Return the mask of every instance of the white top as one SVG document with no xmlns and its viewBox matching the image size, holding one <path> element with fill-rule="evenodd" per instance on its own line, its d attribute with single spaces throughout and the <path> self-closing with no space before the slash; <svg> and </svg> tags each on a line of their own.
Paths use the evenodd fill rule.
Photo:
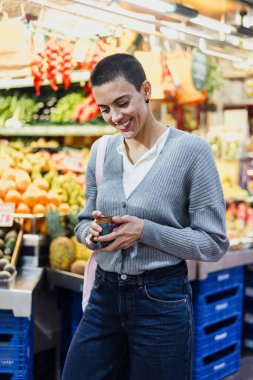
<svg viewBox="0 0 253 380">
<path fill-rule="evenodd" d="M 168 136 L 170 130 L 169 126 L 166 131 L 161 135 L 151 149 L 149 150 L 134 164 L 131 163 L 127 155 L 125 147 L 124 142 L 117 147 L 117 151 L 123 156 L 123 185 L 126 198 L 127 200 L 131 194 L 144 178 L 156 160 L 163 148 Z"/>
</svg>

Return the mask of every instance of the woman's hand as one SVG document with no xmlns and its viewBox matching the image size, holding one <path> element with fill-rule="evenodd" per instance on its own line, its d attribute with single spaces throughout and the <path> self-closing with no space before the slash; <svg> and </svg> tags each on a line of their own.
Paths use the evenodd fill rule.
<svg viewBox="0 0 253 380">
<path fill-rule="evenodd" d="M 139 240 L 143 232 L 144 226 L 144 221 L 134 216 L 125 215 L 121 217 L 116 216 L 112 218 L 114 224 L 118 224 L 118 227 L 114 228 L 113 232 L 107 235 L 94 237 L 94 242 L 106 242 L 114 240 L 113 242 L 106 247 L 98 250 L 105 252 L 109 252 L 114 251 L 120 249 L 126 249 L 132 246 L 135 242 Z M 94 232 L 99 232 L 97 226 L 100 227 L 96 224 L 97 225 L 92 224 L 94 227 Z"/>
<path fill-rule="evenodd" d="M 94 241 L 95 238 L 99 236 L 99 235 L 102 230 L 102 229 L 94 220 L 90 225 L 90 233 L 87 237 L 86 239 L 86 243 L 91 246 Z M 95 220 L 96 219 L 103 216 L 101 212 L 97 210 L 92 212 L 92 216 Z"/>
</svg>

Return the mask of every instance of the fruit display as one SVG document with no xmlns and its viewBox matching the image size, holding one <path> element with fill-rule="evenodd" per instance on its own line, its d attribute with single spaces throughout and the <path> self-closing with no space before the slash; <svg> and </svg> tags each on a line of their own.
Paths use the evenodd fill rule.
<svg viewBox="0 0 253 380">
<path fill-rule="evenodd" d="M 48 227 L 48 235 L 50 236 L 51 240 L 49 248 L 49 257 L 50 267 L 54 269 L 69 271 L 74 273 L 84 275 L 85 266 L 91 252 L 81 244 L 77 242 L 73 234 L 74 232 L 74 228 L 77 223 L 77 213 L 69 213 L 67 216 L 63 217 L 56 211 L 51 210 L 46 213 L 46 219 Z"/>
<path fill-rule="evenodd" d="M 82 94 L 78 93 L 70 93 L 59 100 L 56 106 L 52 112 L 50 118 L 53 123 L 64 123 L 69 122 L 72 118 L 73 113 L 76 108 L 82 101 L 84 97 Z"/>
<path fill-rule="evenodd" d="M 235 200 L 239 201 L 246 200 L 249 196 L 249 194 L 247 190 L 243 189 L 238 185 L 237 184 L 233 184 L 229 178 L 227 178 L 221 182 L 225 200 L 228 201 Z"/>
<path fill-rule="evenodd" d="M 54 149 L 59 146 L 52 141 L 47 143 L 41 139 L 37 143 L 33 142 L 27 147 L 19 141 L 13 142 L 6 146 L 0 144 L 0 203 L 15 203 L 15 212 L 19 214 L 44 214 L 49 208 L 58 209 L 61 213 L 66 213 L 76 208 L 81 209 L 84 205 L 84 172 L 81 173 L 70 171 L 68 166 L 65 166 L 65 157 L 71 156 L 70 151 L 54 153 Z M 86 165 L 90 151 L 87 148 L 79 153 L 84 165 Z M 52 149 L 53 153 L 43 150 L 39 145 L 47 145 L 47 149 Z M 34 149 L 36 153 L 31 153 Z M 85 170 L 85 166 L 83 166 L 83 171 Z"/>
<path fill-rule="evenodd" d="M 236 202 L 231 202 L 227 203 L 226 212 L 226 218 L 227 234 L 230 239 L 235 239 L 248 237 L 252 238 L 253 228 L 253 208 L 251 204 L 247 202 L 240 201 Z"/>
</svg>

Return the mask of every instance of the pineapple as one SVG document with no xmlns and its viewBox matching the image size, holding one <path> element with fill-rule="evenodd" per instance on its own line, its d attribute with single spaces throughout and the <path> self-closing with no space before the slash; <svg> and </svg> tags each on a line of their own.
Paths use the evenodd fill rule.
<svg viewBox="0 0 253 380">
<path fill-rule="evenodd" d="M 50 211 L 46 213 L 46 218 L 48 226 L 48 234 L 51 238 L 51 242 L 49 248 L 49 260 L 51 268 L 69 271 L 70 267 L 74 260 L 74 244 L 66 235 L 65 229 L 61 217 L 57 211 L 50 210 Z"/>
<path fill-rule="evenodd" d="M 70 237 L 70 238 L 74 245 L 74 254 L 75 260 L 83 260 L 88 261 L 89 257 L 92 252 L 93 251 L 87 248 L 82 244 L 78 242 L 74 234 L 74 229 L 78 223 L 77 217 L 78 211 L 74 211 L 74 212 L 69 213 L 66 218 L 66 228 Z"/>
</svg>

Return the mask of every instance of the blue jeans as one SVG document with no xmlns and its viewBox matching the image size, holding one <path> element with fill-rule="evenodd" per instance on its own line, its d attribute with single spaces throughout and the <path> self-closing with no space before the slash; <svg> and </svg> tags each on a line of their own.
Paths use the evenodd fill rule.
<svg viewBox="0 0 253 380">
<path fill-rule="evenodd" d="M 93 288 L 88 305 L 69 348 L 63 372 L 62 380 L 176 380 L 190 380 L 192 376 L 193 340 L 194 335 L 191 296 L 191 288 L 188 280 L 186 263 L 183 261 L 176 265 L 148 271 L 136 276 L 118 274 L 104 271 L 98 267 Z"/>
</svg>

